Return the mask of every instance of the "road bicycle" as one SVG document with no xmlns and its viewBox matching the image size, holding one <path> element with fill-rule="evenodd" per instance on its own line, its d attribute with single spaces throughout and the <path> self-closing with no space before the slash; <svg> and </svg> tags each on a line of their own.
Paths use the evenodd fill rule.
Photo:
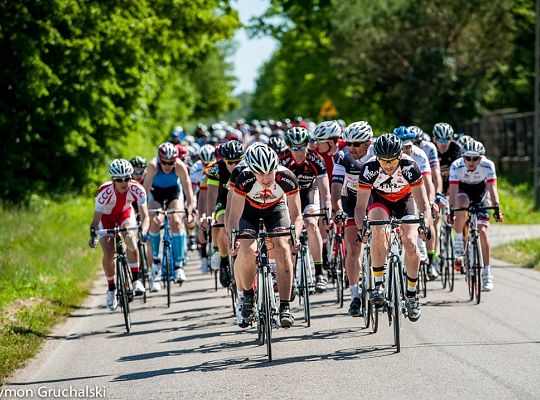
<svg viewBox="0 0 540 400">
<path fill-rule="evenodd" d="M 146 303 L 147 299 L 147 294 L 150 290 L 151 282 L 152 282 L 151 275 L 151 269 L 149 268 L 146 250 L 146 244 L 143 240 L 141 230 L 139 229 L 138 241 L 137 243 L 139 252 L 140 266 L 140 278 L 143 285 L 145 289 L 143 296 L 143 303 Z"/>
<path fill-rule="evenodd" d="M 209 255 L 209 259 L 211 260 L 214 253 L 214 249 L 212 243 L 212 238 L 213 234 L 212 233 L 214 229 L 223 228 L 225 227 L 224 223 L 211 223 L 211 228 L 208 233 L 208 238 L 207 240 L 209 244 L 209 248 L 207 250 L 207 254 Z M 211 272 L 213 272 L 214 278 L 214 283 L 215 291 L 217 291 L 219 287 L 218 284 L 218 276 L 219 270 L 212 271 L 211 269 Z"/>
<path fill-rule="evenodd" d="M 498 210 L 498 207 L 490 206 L 485 206 L 473 204 L 466 208 L 455 208 L 451 210 L 452 213 L 462 211 L 468 211 L 468 218 L 465 227 L 465 232 L 464 237 L 467 237 L 466 243 L 464 243 L 465 248 L 463 264 L 465 271 L 465 278 L 467 282 L 470 301 L 475 300 L 477 305 L 481 302 L 482 280 L 482 272 L 484 267 L 484 263 L 478 228 L 478 214 L 490 210 Z"/>
<path fill-rule="evenodd" d="M 439 242 L 440 254 L 439 258 L 440 262 L 441 280 L 443 290 L 448 286 L 449 291 L 453 291 L 455 280 L 455 271 L 454 264 L 455 260 L 454 249 L 454 243 L 452 231 L 452 226 L 448 224 L 447 218 L 450 213 L 450 209 L 448 199 L 445 197 L 440 199 L 440 203 L 444 208 L 444 213 L 442 217 L 439 234 Z"/>
<path fill-rule="evenodd" d="M 276 298 L 274 293 L 268 253 L 267 239 L 282 237 L 290 237 L 293 244 L 296 240 L 294 226 L 292 226 L 285 231 L 281 232 L 266 232 L 264 225 L 264 221 L 260 218 L 259 223 L 259 231 L 256 233 L 248 233 L 244 232 L 240 234 L 237 230 L 233 229 L 231 236 L 231 241 L 236 248 L 237 240 L 256 240 L 256 262 L 257 270 L 255 294 L 256 309 L 255 318 L 257 325 L 258 342 L 262 345 L 266 344 L 268 360 L 272 362 L 272 348 L 271 339 L 273 326 L 278 326 L 279 315 Z"/>
<path fill-rule="evenodd" d="M 387 271 L 385 285 L 386 291 L 385 296 L 385 300 L 382 307 L 382 312 L 386 312 L 388 317 L 389 326 L 393 325 L 394 341 L 394 345 L 398 354 L 401 348 L 400 327 L 400 317 L 402 313 L 405 318 L 408 318 L 408 313 L 405 304 L 405 297 L 406 285 L 404 274 L 402 260 L 402 246 L 398 228 L 403 224 L 420 224 L 419 230 L 423 230 L 429 240 L 430 234 L 429 229 L 425 226 L 423 216 L 421 213 L 418 218 L 406 219 L 398 219 L 392 216 L 389 220 L 368 220 L 367 227 L 386 225 L 390 226 L 390 249 L 386 259 Z"/>
<path fill-rule="evenodd" d="M 164 232 L 162 240 L 161 280 L 165 283 L 167 290 L 167 307 L 170 307 L 171 301 L 171 284 L 174 280 L 174 253 L 172 243 L 172 239 L 170 231 L 170 226 L 169 215 L 174 214 L 184 214 L 186 210 L 167 209 L 167 203 L 165 202 L 163 208 L 148 210 L 150 214 L 162 214 L 164 217 L 162 228 Z"/>
<path fill-rule="evenodd" d="M 116 227 L 107 229 L 103 229 L 92 231 L 96 234 L 103 235 L 113 235 L 115 251 L 116 283 L 116 296 L 123 313 L 125 326 L 127 333 L 129 333 L 131 329 L 131 320 L 129 304 L 133 299 L 134 295 L 132 283 L 131 272 L 127 261 L 127 257 L 124 248 L 124 240 L 122 234 L 131 231 L 139 230 L 141 228 L 137 226 L 133 227 Z"/>
<path fill-rule="evenodd" d="M 337 215 L 334 217 L 335 229 L 330 230 L 328 233 L 328 243 L 327 245 L 329 250 L 328 254 L 329 272 L 333 283 L 336 288 L 337 304 L 338 302 L 340 308 L 343 308 L 344 302 L 345 278 L 345 270 L 344 263 L 345 249 L 343 233 L 344 231 L 344 225 L 347 220 L 346 216 L 341 217 Z"/>
<path fill-rule="evenodd" d="M 371 240 L 371 229 L 367 223 L 367 217 L 365 217 L 363 226 L 367 226 L 366 235 L 368 237 L 368 241 L 364 246 L 362 258 L 362 284 L 360 288 L 361 292 L 361 306 L 364 319 L 364 324 L 366 329 L 371 326 L 374 333 L 376 333 L 378 329 L 378 309 L 371 303 L 371 294 L 374 288 L 374 279 L 371 267 L 370 242 Z"/>
</svg>

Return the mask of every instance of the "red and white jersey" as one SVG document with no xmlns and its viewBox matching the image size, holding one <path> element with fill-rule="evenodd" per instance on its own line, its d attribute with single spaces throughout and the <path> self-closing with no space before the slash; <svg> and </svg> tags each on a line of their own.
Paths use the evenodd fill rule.
<svg viewBox="0 0 540 400">
<path fill-rule="evenodd" d="M 131 179 L 128 185 L 128 190 L 122 194 L 118 192 L 114 189 L 114 183 L 110 181 L 105 183 L 99 188 L 95 201 L 95 211 L 100 212 L 102 216 L 101 220 L 104 227 L 113 227 L 114 225 L 130 217 L 133 211 L 132 204 L 135 201 L 139 207 L 146 204 L 147 198 L 146 192 L 142 185 Z"/>
<path fill-rule="evenodd" d="M 416 146 L 412 146 L 412 151 L 410 156 L 416 163 L 422 175 L 426 175 L 431 174 L 431 170 L 430 163 L 428 157 L 424 151 Z"/>
</svg>

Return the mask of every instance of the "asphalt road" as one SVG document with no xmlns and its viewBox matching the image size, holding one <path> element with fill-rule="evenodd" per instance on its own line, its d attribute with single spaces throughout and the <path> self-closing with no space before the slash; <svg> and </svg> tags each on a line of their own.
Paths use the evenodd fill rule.
<svg viewBox="0 0 540 400">
<path fill-rule="evenodd" d="M 422 299 L 422 316 L 417 323 L 406 321 L 402 327 L 402 351 L 397 355 L 392 347 L 393 336 L 385 318 L 381 320 L 378 334 L 363 328 L 363 319 L 346 316 L 348 303 L 342 310 L 334 303 L 335 291 L 331 288 L 326 294 L 312 296 L 312 326 L 306 329 L 296 302 L 296 324 L 292 329 L 275 331 L 273 342 L 274 362 L 268 363 L 264 347 L 257 345 L 255 329 L 241 330 L 234 325 L 229 297 L 224 289 L 213 291 L 213 278 L 199 274 L 197 261 L 193 260 L 187 267 L 189 282 L 175 288 L 171 307 L 167 309 L 165 293 L 151 294 L 145 306 L 140 299 L 134 302 L 132 334 L 125 334 L 121 311 L 110 313 L 104 308 L 105 290 L 101 276 L 86 303 L 64 324 L 56 328 L 38 356 L 10 379 L 6 388 L 28 396 L 50 393 L 50 399 L 61 389 L 78 390 L 97 387 L 109 399 L 234 399 L 266 398 L 323 399 L 393 398 L 408 399 L 540 399 L 540 273 L 494 261 L 494 292 L 483 294 L 480 306 L 469 302 L 465 282 L 460 275 L 453 293 L 442 289 L 440 281 L 429 282 L 427 299 Z M 540 235 L 538 227 L 505 232 L 495 227 L 493 243 L 501 243 L 522 233 L 525 237 Z"/>
</svg>

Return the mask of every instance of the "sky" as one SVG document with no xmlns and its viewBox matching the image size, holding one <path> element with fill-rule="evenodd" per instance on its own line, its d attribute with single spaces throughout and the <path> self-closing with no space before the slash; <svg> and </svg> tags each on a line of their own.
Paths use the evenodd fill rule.
<svg viewBox="0 0 540 400">
<path fill-rule="evenodd" d="M 238 94 L 242 92 L 253 92 L 255 88 L 255 82 L 258 70 L 271 56 L 276 47 L 276 41 L 270 38 L 248 39 L 245 29 L 241 29 L 236 32 L 235 38 L 238 48 L 233 58 L 235 73 L 238 79 L 237 86 L 233 93 Z M 230 3 L 238 10 L 241 23 L 247 23 L 252 16 L 260 15 L 265 11 L 269 4 L 269 0 L 238 0 Z"/>
</svg>

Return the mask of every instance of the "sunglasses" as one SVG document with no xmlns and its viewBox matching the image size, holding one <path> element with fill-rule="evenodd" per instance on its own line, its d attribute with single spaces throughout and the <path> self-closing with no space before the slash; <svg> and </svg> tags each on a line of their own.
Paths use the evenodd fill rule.
<svg viewBox="0 0 540 400">
<path fill-rule="evenodd" d="M 144 174 L 144 171 L 135 171 L 134 170 L 133 175 L 135 175 L 139 176 Z"/>
<path fill-rule="evenodd" d="M 441 138 L 435 140 L 439 143 L 447 143 L 451 140 L 449 139 L 439 139 Z"/>
<path fill-rule="evenodd" d="M 381 163 L 387 165 L 397 164 L 398 161 L 399 163 L 399 158 L 387 159 L 385 159 L 377 158 L 380 164 Z"/>
<path fill-rule="evenodd" d="M 290 147 L 291 151 L 305 151 L 307 148 L 307 146 L 305 145 L 301 146 L 292 146 Z"/>
<path fill-rule="evenodd" d="M 239 164 L 241 160 L 225 160 L 225 163 L 228 165 L 235 165 Z"/>
<path fill-rule="evenodd" d="M 347 140 L 346 145 L 346 146 L 351 147 L 360 147 L 367 142 L 348 142 Z"/>
<path fill-rule="evenodd" d="M 171 166 L 174 165 L 175 162 L 173 161 L 165 161 L 161 159 L 160 158 L 160 163 L 167 166 Z"/>
<path fill-rule="evenodd" d="M 127 177 L 123 178 L 113 178 L 114 182 L 121 183 L 125 183 L 130 181 L 131 179 L 130 177 Z"/>
<path fill-rule="evenodd" d="M 464 159 L 467 161 L 471 162 L 475 162 L 481 159 L 479 158 L 481 157 L 476 156 L 474 157 L 464 156 Z"/>
</svg>

